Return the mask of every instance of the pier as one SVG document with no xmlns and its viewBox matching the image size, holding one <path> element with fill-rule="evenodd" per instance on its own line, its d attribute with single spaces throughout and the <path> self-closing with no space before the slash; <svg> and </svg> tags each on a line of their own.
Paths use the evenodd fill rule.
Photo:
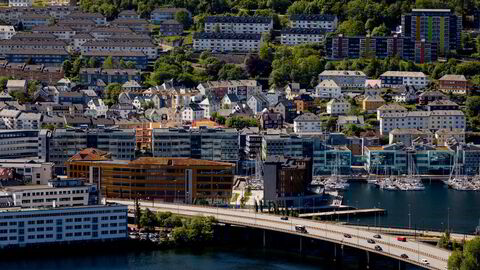
<svg viewBox="0 0 480 270">
<path fill-rule="evenodd" d="M 311 213 L 301 214 L 298 216 L 302 218 L 323 217 L 336 216 L 357 215 L 355 216 L 363 215 L 363 216 L 367 215 L 371 215 L 378 214 L 383 215 L 387 213 L 386 209 L 376 208 L 372 208 L 368 209 L 354 209 L 350 210 L 332 211 L 325 212 Z"/>
</svg>

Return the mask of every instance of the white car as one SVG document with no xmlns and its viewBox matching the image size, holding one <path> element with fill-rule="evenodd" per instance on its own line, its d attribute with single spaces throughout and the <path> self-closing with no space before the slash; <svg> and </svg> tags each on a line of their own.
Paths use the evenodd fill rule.
<svg viewBox="0 0 480 270">
<path fill-rule="evenodd" d="M 429 265 L 429 263 L 427 259 L 422 259 L 421 262 L 422 263 L 426 265 Z"/>
</svg>

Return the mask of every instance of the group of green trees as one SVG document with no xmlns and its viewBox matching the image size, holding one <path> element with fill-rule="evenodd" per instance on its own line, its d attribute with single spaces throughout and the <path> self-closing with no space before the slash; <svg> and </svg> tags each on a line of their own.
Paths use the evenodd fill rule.
<svg viewBox="0 0 480 270">
<path fill-rule="evenodd" d="M 214 231 L 213 228 L 213 224 L 217 221 L 212 217 L 205 217 L 201 216 L 190 218 L 182 218 L 169 212 L 159 212 L 156 214 L 148 209 L 140 210 L 138 224 L 141 228 L 145 228 L 149 231 L 154 231 L 156 227 L 168 228 L 172 229 L 172 239 L 174 243 L 179 245 L 186 244 L 197 244 L 212 240 Z"/>
<path fill-rule="evenodd" d="M 116 68 L 125 69 L 132 69 L 136 68 L 135 62 L 131 61 L 125 61 L 121 58 L 120 61 L 114 61 L 111 56 L 107 57 L 103 62 L 98 59 L 94 57 L 83 57 L 79 55 L 75 55 L 71 60 L 65 60 L 62 65 L 63 71 L 64 69 L 65 76 L 74 79 L 78 79 L 78 75 L 81 68 L 99 68 L 101 67 L 105 69 L 112 69 Z"/>
<path fill-rule="evenodd" d="M 448 270 L 476 270 L 480 269 L 480 237 L 475 238 L 466 242 L 463 247 L 463 249 L 459 248 L 455 249 L 450 256 L 448 260 Z"/>
</svg>

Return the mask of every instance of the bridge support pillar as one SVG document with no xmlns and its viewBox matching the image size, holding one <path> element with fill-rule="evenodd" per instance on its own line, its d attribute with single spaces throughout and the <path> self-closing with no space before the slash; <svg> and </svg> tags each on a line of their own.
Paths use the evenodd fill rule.
<svg viewBox="0 0 480 270">
<path fill-rule="evenodd" d="M 303 251 L 303 238 L 304 237 L 300 236 L 299 247 L 299 249 L 300 255 Z"/>
<path fill-rule="evenodd" d="M 263 247 L 266 248 L 266 230 L 263 230 Z"/>
<path fill-rule="evenodd" d="M 366 269 L 369 269 L 370 261 L 369 251 L 366 251 Z"/>
<path fill-rule="evenodd" d="M 334 262 L 336 262 L 337 256 L 337 244 L 334 243 L 334 254 L 333 258 Z"/>
</svg>

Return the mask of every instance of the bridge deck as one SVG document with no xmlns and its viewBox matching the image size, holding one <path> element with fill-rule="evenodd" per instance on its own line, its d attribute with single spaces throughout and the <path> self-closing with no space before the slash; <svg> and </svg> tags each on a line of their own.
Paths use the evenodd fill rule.
<svg viewBox="0 0 480 270">
<path fill-rule="evenodd" d="M 382 214 L 386 214 L 387 211 L 385 209 L 377 208 L 372 208 L 370 209 L 359 209 L 349 210 L 333 211 L 323 212 L 311 213 L 301 214 L 298 216 L 302 218 L 307 217 L 320 217 L 331 216 L 354 215 L 358 215 L 373 214 L 377 213 Z"/>
</svg>

